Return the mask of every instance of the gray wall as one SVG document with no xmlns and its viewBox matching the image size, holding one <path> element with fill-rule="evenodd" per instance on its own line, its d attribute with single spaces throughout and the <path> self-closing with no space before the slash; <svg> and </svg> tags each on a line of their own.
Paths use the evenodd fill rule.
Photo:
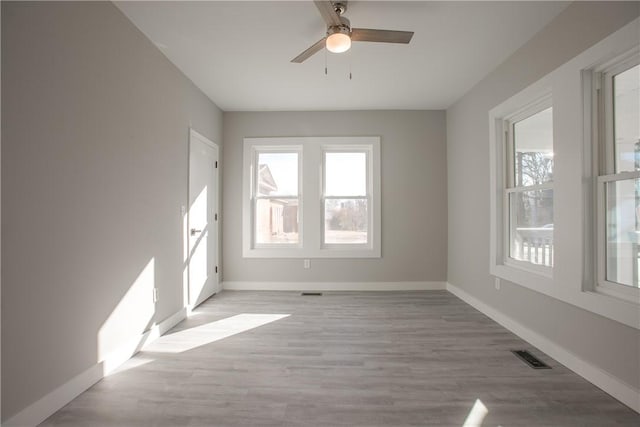
<svg viewBox="0 0 640 427">
<path fill-rule="evenodd" d="M 112 3 L 16 3 L 2 2 L 2 244 L 11 251 L 2 251 L 2 415 L 5 420 L 80 373 L 95 365 L 101 358 L 150 325 L 178 312 L 182 306 L 182 219 L 179 207 L 187 203 L 188 130 L 191 122 L 194 128 L 214 141 L 221 142 L 222 113 L 136 29 Z M 159 291 L 160 301 L 154 307 L 150 296 L 127 292 L 152 259 L 151 279 Z M 143 304 L 151 309 L 143 319 L 125 309 Z M 107 338 L 100 343 L 98 336 L 109 321 L 114 322 Z"/>
<path fill-rule="evenodd" d="M 617 3 L 577 2 L 571 5 L 544 29 L 475 87 L 447 111 L 448 210 L 449 218 L 448 281 L 468 293 L 588 362 L 600 368 L 628 384 L 640 389 L 639 335 L 637 330 L 517 285 L 504 282 L 500 291 L 495 291 L 493 278 L 489 274 L 489 126 L 488 111 L 638 16 L 640 6 L 637 2 Z"/>
<path fill-rule="evenodd" d="M 442 281 L 446 280 L 446 250 L 447 240 L 445 115 L 443 111 L 352 111 L 348 112 L 238 112 L 224 113 L 223 202 L 223 281 L 292 282 L 365 282 Z M 301 136 L 369 136 L 381 136 L 382 212 L 382 259 L 313 259 L 309 270 L 303 269 L 303 261 L 299 259 L 242 259 L 242 154 L 244 137 Z"/>
</svg>

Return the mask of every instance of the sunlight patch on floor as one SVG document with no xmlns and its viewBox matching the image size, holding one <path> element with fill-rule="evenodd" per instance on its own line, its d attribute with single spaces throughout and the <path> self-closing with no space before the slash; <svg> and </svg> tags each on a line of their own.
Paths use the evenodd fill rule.
<svg viewBox="0 0 640 427">
<path fill-rule="evenodd" d="M 241 333 L 290 316 L 290 314 L 251 314 L 245 313 L 234 316 L 163 336 L 144 347 L 144 352 L 175 353 L 180 353 Z"/>
<path fill-rule="evenodd" d="M 484 419 L 488 412 L 488 410 L 485 406 L 480 399 L 476 399 L 476 400 L 462 427 L 480 427 Z"/>
<path fill-rule="evenodd" d="M 109 376 L 113 375 L 133 369 L 138 367 L 143 366 L 154 361 L 155 359 L 140 357 L 133 357 L 122 364 L 121 366 L 107 374 L 104 376 Z"/>
</svg>

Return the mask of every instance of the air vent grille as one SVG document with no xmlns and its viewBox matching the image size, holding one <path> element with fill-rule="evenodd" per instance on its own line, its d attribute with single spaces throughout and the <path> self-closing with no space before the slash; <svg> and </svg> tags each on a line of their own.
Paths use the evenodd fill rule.
<svg viewBox="0 0 640 427">
<path fill-rule="evenodd" d="M 526 350 L 512 350 L 512 353 L 529 365 L 532 369 L 551 369 L 551 367 Z"/>
</svg>

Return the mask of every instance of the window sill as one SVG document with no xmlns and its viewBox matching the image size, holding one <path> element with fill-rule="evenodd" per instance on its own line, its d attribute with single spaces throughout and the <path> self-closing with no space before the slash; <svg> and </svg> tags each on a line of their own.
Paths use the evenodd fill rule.
<svg viewBox="0 0 640 427">
<path fill-rule="evenodd" d="M 545 274 L 524 269 L 519 267 L 515 267 L 507 264 L 493 265 L 491 269 L 491 274 L 499 278 L 530 289 L 539 292 L 549 295 L 553 288 L 553 281 L 552 274 Z"/>
<path fill-rule="evenodd" d="M 640 330 L 640 300 L 634 301 L 598 291 L 583 290 L 578 287 L 570 287 L 555 283 L 553 278 L 548 276 L 505 265 L 492 265 L 489 272 L 494 276 L 552 298 L 618 322 L 630 327 Z"/>
<path fill-rule="evenodd" d="M 640 304 L 640 289 L 638 288 L 605 282 L 605 283 L 596 285 L 595 288 L 594 293 L 604 296 L 614 298 L 621 301 L 637 305 Z"/>
</svg>

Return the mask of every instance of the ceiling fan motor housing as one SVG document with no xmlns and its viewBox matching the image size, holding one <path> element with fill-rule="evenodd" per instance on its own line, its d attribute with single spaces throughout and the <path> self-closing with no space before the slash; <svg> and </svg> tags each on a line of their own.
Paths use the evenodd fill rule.
<svg viewBox="0 0 640 427">
<path fill-rule="evenodd" d="M 327 29 L 327 36 L 329 36 L 333 34 L 338 33 L 346 34 L 347 36 L 351 36 L 351 30 L 350 21 L 346 18 L 341 16 L 340 19 L 342 23 L 342 25 L 338 26 L 329 26 Z"/>
</svg>

